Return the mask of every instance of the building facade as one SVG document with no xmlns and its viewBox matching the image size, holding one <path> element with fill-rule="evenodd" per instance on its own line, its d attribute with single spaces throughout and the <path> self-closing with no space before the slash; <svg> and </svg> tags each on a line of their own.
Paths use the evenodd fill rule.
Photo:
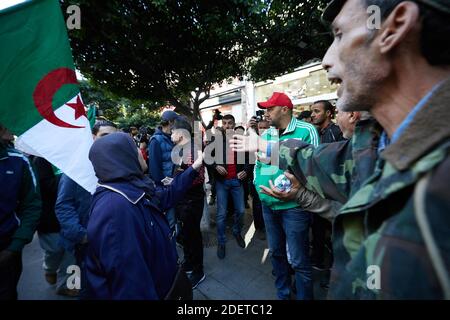
<svg viewBox="0 0 450 320">
<path fill-rule="evenodd" d="M 218 108 L 222 115 L 231 114 L 235 117 L 237 125 L 245 125 L 252 116 L 256 114 L 257 106 L 257 102 L 265 101 L 271 96 L 273 92 L 283 92 L 290 97 L 294 105 L 294 113 L 297 114 L 304 110 L 309 110 L 309 106 L 315 101 L 320 100 L 327 100 L 334 103 L 337 98 L 336 92 L 338 86 L 330 84 L 327 79 L 327 75 L 320 62 L 316 62 L 297 68 L 294 72 L 283 75 L 272 80 L 254 83 L 251 81 L 235 79 L 230 83 L 224 83 L 220 85 L 216 85 L 211 91 L 210 96 L 200 107 L 200 112 L 205 123 L 208 123 L 212 118 L 214 111 Z"/>
</svg>

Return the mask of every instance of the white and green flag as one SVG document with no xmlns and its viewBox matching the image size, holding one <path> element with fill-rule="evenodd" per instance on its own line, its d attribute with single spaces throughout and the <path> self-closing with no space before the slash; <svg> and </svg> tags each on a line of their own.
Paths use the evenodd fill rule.
<svg viewBox="0 0 450 320">
<path fill-rule="evenodd" d="M 16 147 L 27 153 L 43 157 L 91 193 L 95 190 L 96 180 L 92 166 L 88 158 L 88 151 L 93 142 L 90 127 L 79 91 L 65 23 L 58 0 L 33 0 L 0 11 L 0 122 L 18 137 Z"/>
</svg>

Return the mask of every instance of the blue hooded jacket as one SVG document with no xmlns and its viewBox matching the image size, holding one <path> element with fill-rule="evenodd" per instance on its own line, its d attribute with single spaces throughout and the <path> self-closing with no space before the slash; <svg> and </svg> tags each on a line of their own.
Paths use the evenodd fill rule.
<svg viewBox="0 0 450 320">
<path fill-rule="evenodd" d="M 73 252 L 76 245 L 80 243 L 86 235 L 86 227 L 88 219 L 89 210 L 91 205 L 92 195 L 82 187 L 66 175 L 62 174 L 59 182 L 57 198 L 55 206 L 55 213 L 61 227 L 60 236 L 61 245 L 67 250 Z"/>
<path fill-rule="evenodd" d="M 154 181 L 158 185 L 162 185 L 161 180 L 167 177 L 172 177 L 174 168 L 174 165 L 171 158 L 171 153 L 174 145 L 171 139 L 171 136 L 165 133 L 158 127 L 153 135 L 150 140 L 148 150 L 148 164 L 150 176 Z"/>
<path fill-rule="evenodd" d="M 155 187 L 154 183 L 143 175 L 138 159 L 138 150 L 129 136 L 122 133 L 114 133 L 96 141 L 91 148 L 89 156 L 99 181 L 99 186 L 94 194 L 87 231 L 89 241 L 86 259 L 86 269 L 87 291 L 92 299 L 144 299 L 159 300 L 164 298 L 173 283 L 177 268 L 177 255 L 174 240 L 163 212 L 170 208 L 183 197 L 185 192 L 199 173 L 191 168 L 175 178 L 169 187 Z"/>
</svg>

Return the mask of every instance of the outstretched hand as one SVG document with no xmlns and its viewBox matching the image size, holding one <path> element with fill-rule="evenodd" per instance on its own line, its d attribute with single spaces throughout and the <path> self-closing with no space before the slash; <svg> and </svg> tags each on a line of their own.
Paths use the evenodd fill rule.
<svg viewBox="0 0 450 320">
<path fill-rule="evenodd" d="M 303 187 L 300 183 L 300 181 L 292 174 L 288 172 L 284 172 L 285 176 L 290 180 L 292 185 L 290 191 L 288 192 L 282 191 L 275 186 L 272 181 L 273 180 L 269 180 L 269 182 L 270 188 L 266 187 L 267 186 L 260 185 L 261 192 L 265 194 L 273 197 L 282 201 L 286 201 L 286 202 L 295 200 L 297 194 L 300 188 Z"/>
<path fill-rule="evenodd" d="M 263 145 L 267 146 L 265 140 L 261 139 L 253 128 L 249 128 L 248 131 L 249 135 L 246 136 L 237 134 L 233 135 L 233 138 L 229 141 L 231 149 L 236 152 L 255 152 L 262 149 Z"/>
</svg>

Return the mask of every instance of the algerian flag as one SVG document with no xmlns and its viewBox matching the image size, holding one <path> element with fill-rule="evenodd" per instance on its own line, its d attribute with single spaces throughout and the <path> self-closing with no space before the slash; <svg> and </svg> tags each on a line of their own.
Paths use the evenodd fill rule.
<svg viewBox="0 0 450 320">
<path fill-rule="evenodd" d="M 90 124 L 90 127 L 93 128 L 95 124 L 96 118 L 96 109 L 95 105 L 90 105 L 88 108 L 87 113 L 87 117 Z"/>
<path fill-rule="evenodd" d="M 36 0 L 27 2 L 0 11 L 0 122 L 18 137 L 16 147 L 26 153 L 43 157 L 87 190 L 94 193 L 96 180 L 92 165 L 88 158 L 88 152 L 92 143 L 92 136 L 77 82 L 65 24 L 58 0 Z"/>
</svg>

